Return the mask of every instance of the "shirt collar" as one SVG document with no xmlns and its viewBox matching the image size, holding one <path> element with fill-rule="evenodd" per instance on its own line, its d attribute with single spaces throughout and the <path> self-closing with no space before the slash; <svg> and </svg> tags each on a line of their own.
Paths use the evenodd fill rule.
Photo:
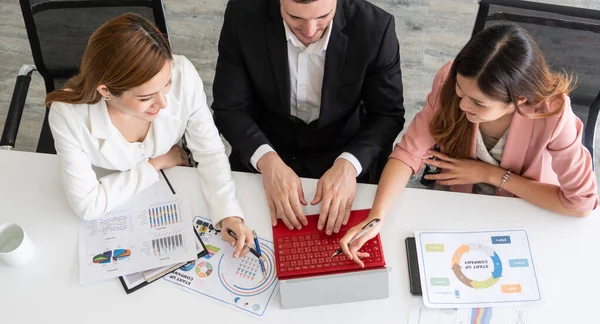
<svg viewBox="0 0 600 324">
<path fill-rule="evenodd" d="M 91 104 L 88 106 L 90 118 L 91 135 L 97 138 L 107 139 L 111 131 L 111 122 L 106 103 L 104 98 L 101 98 L 99 102 L 95 104 Z"/>
<path fill-rule="evenodd" d="M 322 38 L 314 44 L 310 44 L 309 47 L 313 46 L 312 52 L 319 53 L 326 50 L 330 39 L 333 22 L 333 18 L 330 22 L 326 31 Z M 291 41 L 294 46 L 302 48 L 308 48 L 300 42 L 283 19 L 284 30 L 285 28 L 286 41 Z"/>
</svg>

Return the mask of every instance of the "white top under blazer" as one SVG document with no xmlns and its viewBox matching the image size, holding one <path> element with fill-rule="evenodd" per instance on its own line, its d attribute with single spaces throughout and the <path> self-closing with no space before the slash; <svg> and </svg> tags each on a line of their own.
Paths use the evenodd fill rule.
<svg viewBox="0 0 600 324">
<path fill-rule="evenodd" d="M 90 220 L 100 217 L 105 213 L 125 203 L 159 180 L 159 174 L 147 160 L 163 155 L 185 135 L 188 147 L 197 162 L 201 188 L 209 206 L 214 224 L 229 216 L 243 217 L 225 149 L 207 104 L 202 82 L 195 68 L 189 60 L 183 56 L 174 56 L 172 70 L 172 87 L 167 96 L 167 107 L 161 110 L 153 122 L 144 141 L 133 143 L 126 141 L 110 120 L 105 100 L 101 99 L 97 104 L 69 104 L 58 102 L 52 103 L 49 115 L 49 123 L 54 137 L 56 150 L 61 163 L 61 177 L 70 206 L 83 220 Z M 110 170 L 120 171 L 98 178 L 92 166 Z"/>
</svg>

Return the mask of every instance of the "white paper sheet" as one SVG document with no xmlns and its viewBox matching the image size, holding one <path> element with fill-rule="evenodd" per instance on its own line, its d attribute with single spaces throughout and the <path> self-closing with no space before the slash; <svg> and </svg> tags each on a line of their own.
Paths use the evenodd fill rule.
<svg viewBox="0 0 600 324">
<path fill-rule="evenodd" d="M 408 324 L 532 324 L 529 318 L 529 308 L 521 307 L 476 308 L 468 309 L 440 309 L 426 308 L 421 299 L 415 301 L 411 307 Z"/>
<path fill-rule="evenodd" d="M 161 181 L 152 186 L 128 203 L 104 215 L 101 219 L 92 221 L 81 221 L 79 227 L 79 254 L 80 282 L 83 284 L 183 262 L 196 259 L 195 236 L 191 223 L 190 210 L 175 195 L 171 194 L 165 181 L 161 176 Z"/>
<path fill-rule="evenodd" d="M 243 257 L 235 259 L 232 256 L 234 249 L 222 239 L 220 231 L 216 230 L 208 218 L 196 216 L 193 222 L 196 226 L 197 230 L 209 253 L 192 264 L 184 267 L 164 277 L 164 279 L 189 291 L 202 294 L 253 317 L 260 317 L 264 315 L 270 303 L 276 294 L 278 285 L 274 264 L 275 260 L 273 243 L 259 238 L 262 254 L 265 260 L 266 276 L 264 276 L 259 266 L 257 258 L 250 253 Z"/>
<path fill-rule="evenodd" d="M 435 232 L 419 231 L 415 232 L 420 276 L 424 303 L 428 308 L 464 308 L 532 305 L 541 302 L 542 298 L 534 261 L 531 251 L 529 236 L 526 230 L 505 230 L 446 232 L 439 231 Z"/>
</svg>

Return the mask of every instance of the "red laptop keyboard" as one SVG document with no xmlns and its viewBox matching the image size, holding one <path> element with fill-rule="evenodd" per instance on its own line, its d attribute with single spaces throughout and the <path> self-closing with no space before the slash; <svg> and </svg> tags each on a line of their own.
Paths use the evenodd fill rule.
<svg viewBox="0 0 600 324">
<path fill-rule="evenodd" d="M 299 230 L 290 230 L 280 221 L 273 229 L 278 279 L 286 279 L 298 277 L 363 270 L 373 268 L 380 268 L 386 266 L 379 235 L 368 241 L 359 251 L 369 253 L 369 257 L 361 259 L 365 265 L 364 269 L 347 258 L 343 253 L 331 259 L 332 254 L 339 248 L 339 241 L 350 228 L 366 219 L 370 210 L 352 211 L 347 225 L 342 227 L 339 233 L 328 236 L 325 232 L 317 230 L 318 215 L 307 216 L 308 225 Z"/>
</svg>

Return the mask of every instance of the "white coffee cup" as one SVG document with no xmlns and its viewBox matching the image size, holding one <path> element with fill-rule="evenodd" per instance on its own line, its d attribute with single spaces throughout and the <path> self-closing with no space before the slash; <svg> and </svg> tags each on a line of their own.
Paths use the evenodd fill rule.
<svg viewBox="0 0 600 324">
<path fill-rule="evenodd" d="M 26 234 L 22 227 L 16 224 L 0 224 L 0 258 L 6 264 L 14 267 L 23 265 L 30 261 L 34 254 L 35 249 L 33 243 Z"/>
</svg>

